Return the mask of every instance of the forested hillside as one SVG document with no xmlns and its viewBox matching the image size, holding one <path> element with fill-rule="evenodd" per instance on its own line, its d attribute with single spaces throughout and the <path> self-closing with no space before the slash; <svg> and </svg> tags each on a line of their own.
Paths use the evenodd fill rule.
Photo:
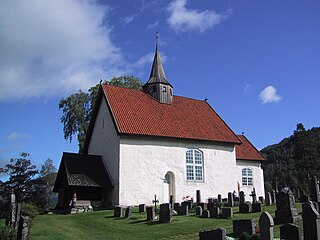
<svg viewBox="0 0 320 240">
<path fill-rule="evenodd" d="M 299 123 L 296 129 L 290 137 L 284 139 L 277 144 L 271 145 L 261 150 L 261 151 L 267 159 L 263 164 L 264 173 L 266 190 L 269 191 L 276 188 L 277 183 L 280 190 L 283 186 L 288 186 L 292 189 L 299 189 L 309 193 L 308 184 L 308 178 L 314 175 L 320 178 L 320 127 L 315 127 L 308 130 L 304 128 L 303 124 Z"/>
</svg>

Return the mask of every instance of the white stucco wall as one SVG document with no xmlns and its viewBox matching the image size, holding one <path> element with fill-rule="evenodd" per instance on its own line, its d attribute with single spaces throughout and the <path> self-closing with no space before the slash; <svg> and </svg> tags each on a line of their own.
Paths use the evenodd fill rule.
<svg viewBox="0 0 320 240">
<path fill-rule="evenodd" d="M 235 153 L 235 149 L 234 145 L 226 144 L 203 143 L 198 143 L 190 141 L 178 140 L 144 139 L 136 137 L 125 137 L 121 136 L 120 145 L 120 183 L 119 181 L 120 204 L 129 205 L 142 203 L 151 204 L 155 193 L 159 198 L 161 202 L 168 202 L 167 198 L 168 196 L 164 181 L 165 174 L 169 171 L 173 172 L 175 177 L 175 201 L 179 202 L 183 201 L 183 197 L 190 196 L 196 200 L 196 190 L 201 189 L 201 200 L 204 201 L 211 197 L 217 198 L 217 194 L 222 194 L 222 198 L 227 197 L 227 192 L 232 192 L 237 189 L 237 181 L 239 178 L 239 169 L 236 165 Z M 200 182 L 186 181 L 186 149 L 195 149 L 203 151 L 204 171 L 204 181 Z"/>
<path fill-rule="evenodd" d="M 251 161 L 237 160 L 238 176 L 238 180 L 240 184 L 240 191 L 244 191 L 246 201 L 252 201 L 252 197 L 250 197 L 251 192 L 255 187 L 257 197 L 257 201 L 259 196 L 265 197 L 264 184 L 264 180 L 263 171 L 261 167 L 261 162 L 259 161 Z M 252 170 L 253 178 L 253 185 L 251 186 L 246 186 L 242 185 L 242 169 L 245 168 L 249 168 Z"/>
<path fill-rule="evenodd" d="M 111 114 L 107 106 L 106 100 L 103 98 L 101 102 L 100 107 L 95 123 L 90 143 L 88 149 L 88 154 L 101 155 L 103 159 L 104 163 L 110 174 L 114 184 L 114 188 L 109 194 L 107 201 L 111 201 L 111 205 L 118 204 L 119 200 L 119 150 L 120 138 L 117 133 L 116 128 L 112 119 Z"/>
</svg>

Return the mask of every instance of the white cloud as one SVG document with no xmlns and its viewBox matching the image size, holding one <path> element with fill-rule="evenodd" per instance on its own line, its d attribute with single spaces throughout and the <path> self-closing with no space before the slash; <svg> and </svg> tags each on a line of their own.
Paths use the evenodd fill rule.
<svg viewBox="0 0 320 240">
<path fill-rule="evenodd" d="M 13 132 L 11 133 L 7 136 L 7 140 L 11 141 L 15 141 L 26 138 L 27 136 L 25 134 L 15 133 L 17 132 Z"/>
<path fill-rule="evenodd" d="M 243 88 L 243 92 L 247 93 L 251 87 L 251 85 L 249 84 L 245 84 L 247 85 Z"/>
<path fill-rule="evenodd" d="M 212 10 L 206 10 L 202 11 L 191 9 L 186 9 L 187 0 L 173 0 L 168 7 L 168 11 L 170 12 L 170 16 L 167 20 L 168 24 L 172 28 L 177 32 L 190 31 L 198 31 L 202 32 L 208 29 L 217 25 L 222 21 L 229 17 L 232 14 L 231 9 L 225 13 L 219 14 Z"/>
<path fill-rule="evenodd" d="M 135 14 L 133 15 L 131 15 L 126 17 L 122 19 L 123 24 L 126 25 L 130 23 L 135 19 L 137 18 L 137 15 Z"/>
<path fill-rule="evenodd" d="M 17 100 L 38 97 L 62 96 L 80 89 L 86 89 L 96 83 L 102 78 L 109 78 L 122 72 L 116 66 L 123 58 L 120 49 L 113 44 L 110 38 L 112 27 L 108 26 L 107 20 L 109 8 L 105 5 L 101 5 L 95 0 L 82 1 L 76 0 L 34 0 L 26 1 L 10 0 L 1 3 L 0 14 L 0 53 L 0 101 L 11 100 Z"/>
<path fill-rule="evenodd" d="M 159 21 L 157 21 L 153 23 L 148 25 L 147 28 L 148 29 L 152 29 L 158 26 L 159 25 Z"/>
<path fill-rule="evenodd" d="M 281 98 L 277 93 L 276 89 L 272 86 L 270 85 L 265 88 L 260 92 L 259 96 L 263 104 L 267 103 L 276 102 L 280 101 L 281 99 Z"/>
</svg>

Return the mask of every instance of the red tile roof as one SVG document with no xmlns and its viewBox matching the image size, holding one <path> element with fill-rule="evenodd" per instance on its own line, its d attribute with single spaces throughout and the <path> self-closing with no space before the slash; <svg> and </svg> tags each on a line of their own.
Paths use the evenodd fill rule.
<svg viewBox="0 0 320 240">
<path fill-rule="evenodd" d="M 173 104 L 162 104 L 147 94 L 142 91 L 118 87 L 107 85 L 103 85 L 103 89 L 110 108 L 113 114 L 116 125 L 120 134 L 144 135 L 188 139 L 235 143 L 241 143 L 239 139 L 227 125 L 211 107 L 207 102 L 178 96 L 173 96 Z"/>
<path fill-rule="evenodd" d="M 241 140 L 242 144 L 236 146 L 236 159 L 241 160 L 254 160 L 261 161 L 265 160 L 264 156 L 258 151 L 244 135 L 238 135 L 238 138 Z"/>
</svg>

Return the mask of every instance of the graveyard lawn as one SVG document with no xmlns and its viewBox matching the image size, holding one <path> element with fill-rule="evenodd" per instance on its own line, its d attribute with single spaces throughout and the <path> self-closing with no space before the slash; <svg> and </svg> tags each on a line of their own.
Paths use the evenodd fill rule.
<svg viewBox="0 0 320 240">
<path fill-rule="evenodd" d="M 211 230 L 221 227 L 226 229 L 228 235 L 232 233 L 232 220 L 247 219 L 252 219 L 256 225 L 261 213 L 242 214 L 238 212 L 238 207 L 234 207 L 234 219 L 207 219 L 196 217 L 194 211 L 190 211 L 189 216 L 174 216 L 172 223 L 165 223 L 161 224 L 157 222 L 146 222 L 146 213 L 139 213 L 138 208 L 133 208 L 133 212 L 132 217 L 128 219 L 113 218 L 113 210 L 100 211 L 88 213 L 82 213 L 70 215 L 39 215 L 33 221 L 33 226 L 31 230 L 31 239 L 199 239 L 199 232 L 203 230 Z M 263 206 L 264 210 L 268 211 L 274 218 L 275 206 Z M 279 238 L 279 224 L 275 228 L 275 237 Z M 301 214 L 301 204 L 297 203 L 298 212 Z"/>
</svg>

